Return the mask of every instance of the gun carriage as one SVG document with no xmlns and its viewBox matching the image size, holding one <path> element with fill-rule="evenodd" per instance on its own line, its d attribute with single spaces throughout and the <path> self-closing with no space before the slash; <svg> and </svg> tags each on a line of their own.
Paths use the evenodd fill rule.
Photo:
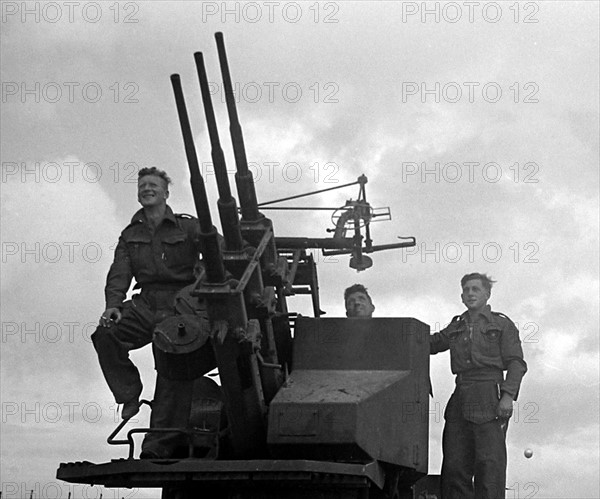
<svg viewBox="0 0 600 499">
<path fill-rule="evenodd" d="M 177 74 L 171 76 L 200 228 L 204 269 L 195 284 L 181 292 L 175 305 L 179 314 L 156 326 L 153 345 L 158 374 L 194 385 L 189 424 L 186 428 L 134 428 L 122 439 L 116 438 L 127 421 L 123 421 L 108 438 L 109 444 L 130 446 L 128 458 L 99 464 L 85 462 L 61 463 L 56 478 L 75 483 L 99 484 L 109 487 L 161 487 L 163 499 L 316 497 L 323 498 L 377 498 L 428 497 L 424 486 L 412 486 L 427 474 L 428 458 L 429 326 L 413 318 L 341 319 L 321 317 L 316 263 L 309 249 L 321 249 L 325 255 L 350 254 L 350 266 L 360 271 L 373 265 L 368 253 L 415 245 L 415 239 L 374 247 L 370 234 L 370 221 L 390 218 L 389 210 L 373 210 L 366 199 L 366 176 L 337 188 L 359 185 L 359 197 L 334 212 L 332 238 L 275 237 L 272 222 L 260 212 L 301 195 L 259 204 L 247 162 L 242 131 L 238 118 L 222 33 L 215 34 L 225 92 L 236 165 L 235 179 L 241 209 L 232 196 L 216 123 L 202 53 L 194 54 L 211 145 L 219 198 L 217 204 L 223 235 L 222 239 L 214 226 L 203 180 L 200 171 L 180 78 Z M 186 444 L 179 456 L 168 459 L 134 459 L 134 435 L 147 432 L 180 433 Z M 314 317 L 302 317 L 288 310 L 287 297 L 301 294 L 311 295 Z M 220 387 L 205 375 L 216 368 L 221 381 Z"/>
</svg>

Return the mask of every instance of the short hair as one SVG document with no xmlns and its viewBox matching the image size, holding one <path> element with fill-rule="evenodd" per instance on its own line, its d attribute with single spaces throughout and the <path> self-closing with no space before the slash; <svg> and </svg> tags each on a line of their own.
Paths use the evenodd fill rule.
<svg viewBox="0 0 600 499">
<path fill-rule="evenodd" d="M 344 294 L 344 302 L 346 302 L 349 296 L 354 293 L 359 292 L 360 292 L 366 295 L 371 303 L 372 305 L 372 300 L 365 286 L 361 284 L 355 284 L 345 289 Z"/>
<path fill-rule="evenodd" d="M 491 292 L 492 285 L 496 282 L 490 277 L 485 274 L 477 273 L 472 273 L 466 275 L 462 277 L 461 282 L 461 289 L 465 285 L 467 281 L 477 279 L 481 281 L 484 288 L 489 292 Z"/>
<path fill-rule="evenodd" d="M 140 169 L 138 173 L 138 181 L 142 176 L 152 175 L 157 176 L 163 179 L 168 187 L 172 183 L 171 179 L 166 172 L 155 167 L 145 167 Z"/>
</svg>

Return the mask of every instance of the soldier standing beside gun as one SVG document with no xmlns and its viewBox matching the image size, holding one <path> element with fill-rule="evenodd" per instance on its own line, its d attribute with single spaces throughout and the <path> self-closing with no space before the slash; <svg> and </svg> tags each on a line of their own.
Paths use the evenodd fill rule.
<svg viewBox="0 0 600 499">
<path fill-rule="evenodd" d="M 456 388 L 448 403 L 445 413 L 445 425 L 443 435 L 443 460 L 441 476 L 442 498 L 447 499 L 499 499 L 505 497 L 506 468 L 507 463 L 505 438 L 508 423 L 513 411 L 513 402 L 517 397 L 522 377 L 527 370 L 517 329 L 512 321 L 502 313 L 492 312 L 487 302 L 490 297 L 493 282 L 486 274 L 472 273 L 464 276 L 461 280 L 462 293 L 461 298 L 468 310 L 461 315 L 454 317 L 450 325 L 440 332 L 431 335 L 430 353 L 434 354 L 450 349 L 452 371 L 456 376 Z M 504 379 L 504 369 L 507 373 Z"/>
<path fill-rule="evenodd" d="M 138 200 L 142 207 L 133 217 L 130 224 L 121 233 L 115 252 L 114 261 L 109 271 L 105 288 L 106 308 L 100 319 L 100 324 L 91 338 L 99 358 L 100 366 L 117 403 L 124 404 L 121 415 L 123 419 L 129 419 L 139 411 L 139 397 L 142 391 L 142 384 L 138 370 L 129 358 L 129 351 L 140 348 L 152 342 L 154 328 L 157 323 L 174 314 L 174 299 L 177 292 L 194 281 L 194 270 L 199 262 L 199 227 L 197 219 L 187 215 L 175 214 L 167 204 L 170 179 L 164 171 L 154 167 L 141 169 L 138 174 Z M 141 293 L 135 295 L 131 301 L 124 301 L 133 277 L 136 281 L 136 288 L 141 288 Z"/>
</svg>

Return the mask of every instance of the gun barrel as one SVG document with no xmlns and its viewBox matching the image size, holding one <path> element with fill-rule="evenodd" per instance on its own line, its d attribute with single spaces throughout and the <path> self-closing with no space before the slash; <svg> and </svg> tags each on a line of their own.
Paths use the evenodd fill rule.
<svg viewBox="0 0 600 499">
<path fill-rule="evenodd" d="M 194 56 L 200 84 L 202 99 L 211 145 L 211 155 L 213 160 L 219 195 L 221 199 L 227 200 L 232 197 L 227 176 L 223 151 L 221 147 L 210 93 L 203 55 L 201 52 L 195 52 Z"/>
<path fill-rule="evenodd" d="M 211 145 L 211 154 L 213 162 L 219 195 L 218 207 L 226 245 L 229 250 L 239 250 L 243 247 L 243 243 L 236 203 L 231 193 L 224 154 L 220 144 L 217 126 L 203 56 L 202 52 L 196 52 L 194 56 L 198 74 L 203 104 Z"/>
<path fill-rule="evenodd" d="M 217 231 L 213 225 L 203 178 L 200 171 L 191 128 L 181 84 L 180 74 L 172 74 L 171 81 L 175 98 L 190 174 L 190 178 L 194 201 L 200 225 L 200 232 L 203 257 L 206 262 L 206 272 L 209 282 L 219 283 L 225 281 L 225 273 Z"/>
<path fill-rule="evenodd" d="M 252 175 L 248 168 L 242 130 L 238 117 L 224 42 L 223 35 L 220 31 L 215 34 L 223 82 L 230 124 L 230 131 L 236 164 L 236 181 L 243 219 L 250 221 L 254 221 L 263 217 L 258 210 L 258 205 Z"/>
<path fill-rule="evenodd" d="M 197 214 L 202 232 L 209 233 L 212 226 L 212 222 L 208 200 L 203 180 L 200 171 L 192 133 L 188 115 L 182 88 L 180 75 L 174 73 L 171 78 L 179 119 L 183 137 L 185 150 L 191 178 L 191 185 Z"/>
<path fill-rule="evenodd" d="M 351 250 L 354 243 L 352 238 L 319 238 L 297 237 L 276 237 L 275 240 L 278 248 L 291 249 L 331 249 L 342 250 L 346 249 Z M 349 254 L 352 251 L 348 251 Z"/>
<path fill-rule="evenodd" d="M 361 248 L 361 253 L 371 253 L 375 252 L 402 248 L 411 247 L 416 245 L 416 239 L 413 237 L 407 237 L 408 240 L 404 242 L 387 244 L 381 245 L 369 246 L 371 247 L 366 246 Z M 352 254 L 353 250 L 338 250 L 324 251 L 323 254 L 327 256 L 339 255 L 346 254 Z"/>
</svg>

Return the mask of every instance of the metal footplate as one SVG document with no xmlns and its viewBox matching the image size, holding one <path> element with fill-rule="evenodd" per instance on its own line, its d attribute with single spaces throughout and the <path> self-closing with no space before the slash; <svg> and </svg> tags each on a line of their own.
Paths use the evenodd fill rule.
<svg viewBox="0 0 600 499">
<path fill-rule="evenodd" d="M 84 483 L 109 487 L 143 488 L 148 487 L 163 487 L 185 483 L 228 489 L 233 487 L 238 490 L 246 488 L 255 489 L 262 486 L 273 487 L 273 486 L 300 487 L 304 489 L 342 488 L 367 489 L 373 485 L 381 489 L 384 483 L 384 473 L 379 464 L 375 461 L 365 464 L 357 464 L 326 462 L 307 460 L 231 460 L 213 461 L 189 459 L 177 460 L 169 459 L 153 460 L 119 459 L 107 463 L 95 464 L 87 461 L 81 462 L 61 463 L 57 473 L 57 478 L 72 483 Z"/>
</svg>

